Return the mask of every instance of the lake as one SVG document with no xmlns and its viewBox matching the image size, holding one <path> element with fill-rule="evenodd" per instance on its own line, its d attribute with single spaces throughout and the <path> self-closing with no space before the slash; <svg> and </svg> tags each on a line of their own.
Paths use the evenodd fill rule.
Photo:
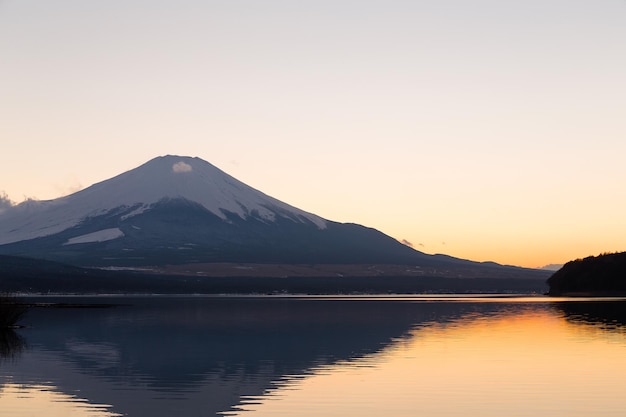
<svg viewBox="0 0 626 417">
<path fill-rule="evenodd" d="M 622 416 L 626 407 L 626 301 L 619 299 L 558 299 L 542 297 L 477 296 L 420 296 L 404 297 L 142 297 L 46 298 L 33 301 L 114 304 L 97 308 L 32 308 L 21 322 L 28 327 L 0 335 L 0 416 L 133 416 L 167 417 L 226 416 L 256 417 L 353 416 Z"/>
</svg>

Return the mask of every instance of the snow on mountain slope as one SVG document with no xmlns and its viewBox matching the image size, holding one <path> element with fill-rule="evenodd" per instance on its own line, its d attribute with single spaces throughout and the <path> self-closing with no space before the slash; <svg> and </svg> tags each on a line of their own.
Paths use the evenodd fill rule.
<svg viewBox="0 0 626 417">
<path fill-rule="evenodd" d="M 326 228 L 327 220 L 293 207 L 244 184 L 202 159 L 168 155 L 150 160 L 139 167 L 65 197 L 46 201 L 28 201 L 0 212 L 0 245 L 56 234 L 79 224 L 87 218 L 110 213 L 119 213 L 123 220 L 148 210 L 156 203 L 165 199 L 182 198 L 199 204 L 226 221 L 226 212 L 233 213 L 244 219 L 253 215 L 272 223 L 278 216 L 288 218 L 295 222 L 311 222 L 321 229 Z"/>
<path fill-rule="evenodd" d="M 103 242 L 119 238 L 124 236 L 124 233 L 118 228 L 108 228 L 110 229 L 105 229 L 79 236 L 70 239 L 63 245 L 71 245 L 84 243 Z"/>
</svg>

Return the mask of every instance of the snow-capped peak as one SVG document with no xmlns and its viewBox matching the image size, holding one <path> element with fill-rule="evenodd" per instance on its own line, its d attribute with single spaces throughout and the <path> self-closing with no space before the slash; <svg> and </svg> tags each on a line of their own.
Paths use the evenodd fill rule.
<svg viewBox="0 0 626 417">
<path fill-rule="evenodd" d="M 298 209 L 269 196 L 237 180 L 206 161 L 198 158 L 169 155 L 155 158 L 140 166 L 110 179 L 103 181 L 71 195 L 54 200 L 23 203 L 6 210 L 0 214 L 0 245 L 58 233 L 78 224 L 86 218 L 100 215 L 122 207 L 134 209 L 125 215 L 126 219 L 149 209 L 154 204 L 165 199 L 185 199 L 201 205 L 222 219 L 226 219 L 225 212 L 233 213 L 245 219 L 253 214 L 267 221 L 274 221 L 277 215 L 289 218 L 294 221 L 308 221 L 323 229 L 326 225 L 326 220 L 315 215 Z"/>
</svg>

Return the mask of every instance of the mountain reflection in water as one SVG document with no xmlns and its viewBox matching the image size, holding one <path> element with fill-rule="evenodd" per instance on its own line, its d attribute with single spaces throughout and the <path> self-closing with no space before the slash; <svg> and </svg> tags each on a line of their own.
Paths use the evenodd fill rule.
<svg viewBox="0 0 626 417">
<path fill-rule="evenodd" d="M 569 317 L 564 304 L 500 302 L 462 302 L 369 299 L 277 298 L 180 297 L 148 298 L 93 299 L 80 301 L 116 303 L 120 306 L 104 309 L 32 309 L 25 320 L 28 327 L 19 332 L 27 339 L 28 347 L 12 361 L 0 362 L 0 381 L 5 390 L 13 384 L 24 386 L 51 386 L 50 390 L 85 399 L 94 404 L 112 404 L 108 412 L 131 416 L 208 416 L 232 413 L 251 398 L 258 399 L 336 364 L 368 364 L 366 359 L 415 341 L 437 329 L 444 331 L 491 320 L 498 323 L 528 314 L 541 314 L 556 320 Z M 0 394 L 0 410 L 3 398 Z"/>
</svg>

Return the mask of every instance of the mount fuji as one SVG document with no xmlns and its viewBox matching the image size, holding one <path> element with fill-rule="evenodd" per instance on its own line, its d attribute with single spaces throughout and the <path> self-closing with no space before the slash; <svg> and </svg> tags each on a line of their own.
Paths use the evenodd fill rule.
<svg viewBox="0 0 626 417">
<path fill-rule="evenodd" d="M 355 224 L 337 223 L 289 205 L 246 185 L 200 158 L 167 155 L 155 158 L 136 168 L 62 198 L 44 201 L 27 201 L 0 212 L 0 254 L 23 256 L 63 262 L 79 266 L 99 266 L 128 267 L 201 263 L 358 264 L 363 263 L 408 264 L 429 266 L 473 263 L 442 255 L 428 255 L 415 250 L 376 230 Z"/>
</svg>

